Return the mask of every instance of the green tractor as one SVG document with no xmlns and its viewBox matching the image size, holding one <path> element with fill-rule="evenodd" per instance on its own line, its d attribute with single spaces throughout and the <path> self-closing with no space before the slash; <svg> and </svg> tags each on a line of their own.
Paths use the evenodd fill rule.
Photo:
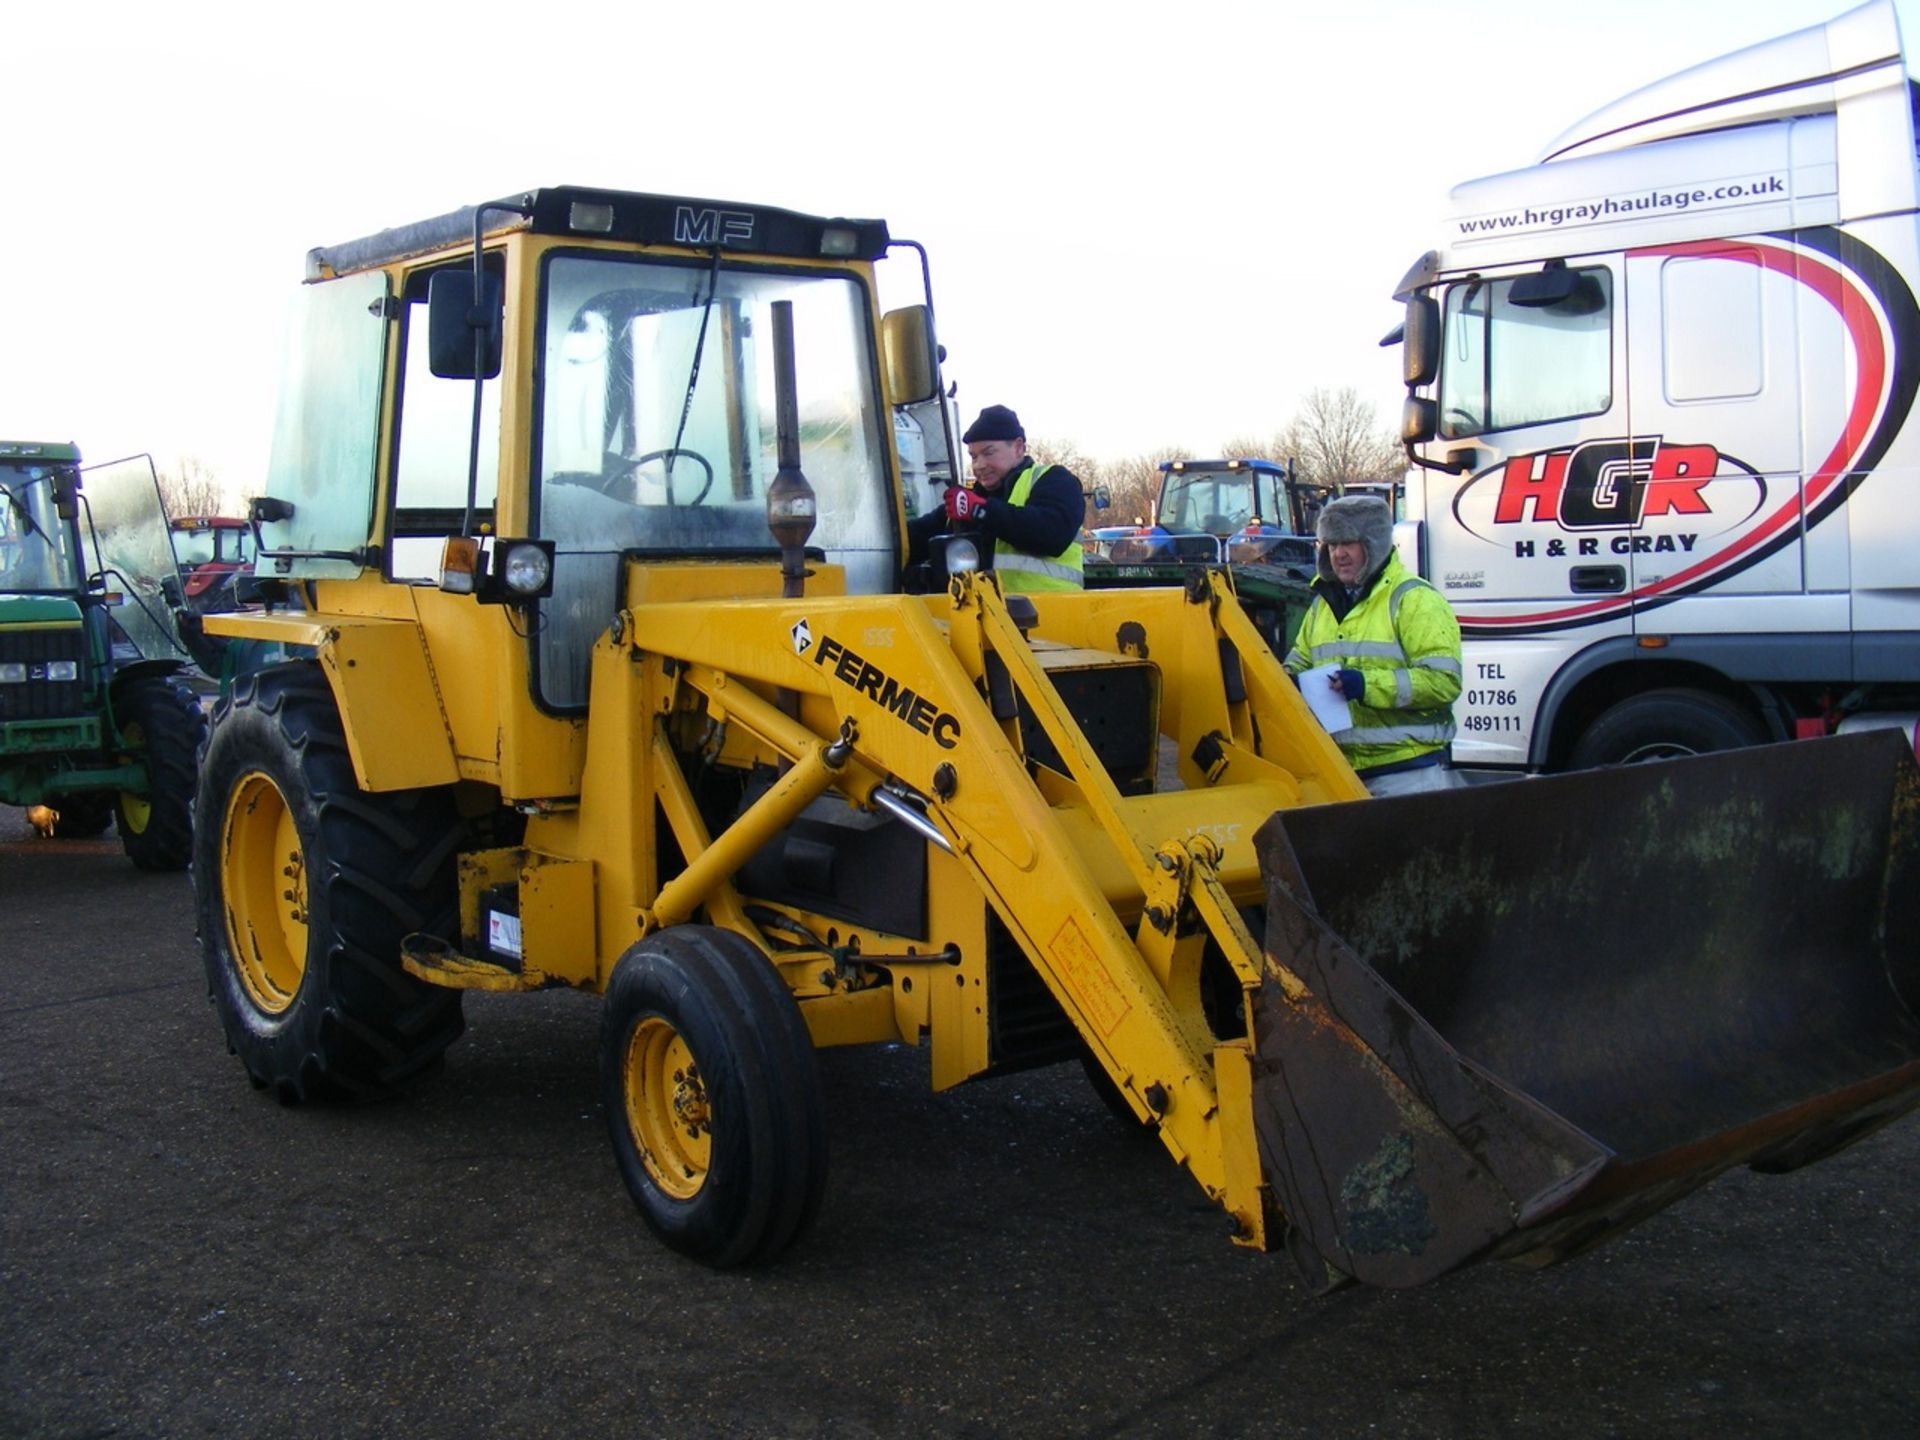
<svg viewBox="0 0 1920 1440">
<path fill-rule="evenodd" d="M 1275 654 L 1284 655 L 1311 601 L 1315 561 L 1312 518 L 1306 507 L 1315 488 L 1295 481 L 1291 465 L 1250 458 L 1212 460 L 1178 460 L 1161 463 L 1162 478 L 1153 523 L 1092 530 L 1084 540 L 1084 583 L 1088 589 L 1190 584 L 1204 586 L 1204 569 L 1227 568 L 1239 601 Z"/>
<path fill-rule="evenodd" d="M 115 823 L 128 858 L 144 870 L 185 869 L 191 851 L 191 805 L 206 726 L 202 706 L 186 678 L 188 662 L 168 600 L 181 583 L 151 460 L 144 455 L 82 470 L 75 445 L 0 442 L 0 802 L 35 809 L 35 824 L 61 837 L 94 837 Z"/>
</svg>

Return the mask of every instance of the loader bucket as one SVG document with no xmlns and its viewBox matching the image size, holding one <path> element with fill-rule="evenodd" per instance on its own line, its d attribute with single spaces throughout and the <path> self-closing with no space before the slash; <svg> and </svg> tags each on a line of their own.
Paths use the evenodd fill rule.
<svg viewBox="0 0 1920 1440">
<path fill-rule="evenodd" d="M 1822 1157 L 1920 1104 L 1920 773 L 1899 732 L 1882 731 L 1683 760 L 1275 814 L 1257 839 L 1268 892 L 1267 974 L 1255 1000 L 1254 1122 L 1264 1175 L 1291 1225 L 1289 1244 L 1311 1279 L 1408 1287 L 1486 1257 L 1552 1264 L 1645 1217 L 1735 1164 L 1782 1171 Z"/>
</svg>

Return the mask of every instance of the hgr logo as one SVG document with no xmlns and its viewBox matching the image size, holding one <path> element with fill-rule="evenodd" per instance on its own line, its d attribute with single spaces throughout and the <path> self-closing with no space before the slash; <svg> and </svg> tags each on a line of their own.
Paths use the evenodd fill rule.
<svg viewBox="0 0 1920 1440">
<path fill-rule="evenodd" d="M 1569 457 L 1560 507 L 1560 523 L 1567 528 L 1623 528 L 1639 523 L 1645 488 L 1639 483 L 1649 476 L 1656 442 L 1650 439 L 1627 442 L 1612 441 L 1580 446 Z"/>
<path fill-rule="evenodd" d="M 1574 447 L 1515 456 L 1477 476 L 1456 498 L 1456 511 L 1469 486 L 1488 479 L 1498 484 L 1491 522 L 1496 526 L 1549 521 L 1568 531 L 1639 528 L 1643 521 L 1668 516 L 1707 516 L 1727 507 L 1711 504 L 1705 492 L 1710 481 L 1743 479 L 1764 486 L 1750 466 L 1707 445 L 1668 444 L 1660 436 L 1590 441 Z"/>
<path fill-rule="evenodd" d="M 674 219 L 674 241 L 679 244 L 708 246 L 739 244 L 753 239 L 755 216 L 750 212 L 704 209 L 681 205 L 676 207 Z"/>
</svg>

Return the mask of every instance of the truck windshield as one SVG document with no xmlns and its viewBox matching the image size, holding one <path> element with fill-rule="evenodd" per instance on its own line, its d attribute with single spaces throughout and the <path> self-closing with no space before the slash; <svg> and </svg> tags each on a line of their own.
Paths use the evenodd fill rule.
<svg viewBox="0 0 1920 1440">
<path fill-rule="evenodd" d="M 71 527 L 56 514 L 51 469 L 43 466 L 0 466 L 0 593 L 44 591 L 73 592 L 83 588 L 83 564 L 72 548 Z"/>
<path fill-rule="evenodd" d="M 765 495 L 778 467 L 770 308 L 775 301 L 791 301 L 802 467 L 817 496 L 818 522 L 810 543 L 846 569 L 849 591 L 868 594 L 892 588 L 897 570 L 896 541 L 866 287 L 853 276 L 640 260 L 562 252 L 546 260 L 536 448 L 538 530 L 557 545 L 555 589 L 541 637 L 541 688 L 549 704 L 583 703 L 587 649 L 615 612 L 619 554 L 627 550 L 669 554 L 775 553 L 766 522 Z"/>
</svg>

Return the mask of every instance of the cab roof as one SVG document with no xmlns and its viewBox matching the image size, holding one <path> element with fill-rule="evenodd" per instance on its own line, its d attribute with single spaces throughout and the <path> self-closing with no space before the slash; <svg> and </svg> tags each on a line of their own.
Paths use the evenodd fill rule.
<svg viewBox="0 0 1920 1440">
<path fill-rule="evenodd" d="M 1253 458 L 1237 458 L 1233 459 L 1183 459 L 1162 462 L 1158 468 L 1165 473 L 1201 472 L 1233 469 L 1284 477 L 1288 474 L 1288 466 L 1270 461 Z"/>
<path fill-rule="evenodd" d="M 76 444 L 56 442 L 24 442 L 0 441 L 0 464 L 9 461 L 36 461 L 46 463 L 61 463 L 78 464 L 82 457 Z"/>
<path fill-rule="evenodd" d="M 306 279 L 320 280 L 472 243 L 476 213 L 485 211 L 483 234 L 528 233 L 626 241 L 630 243 L 800 258 L 879 259 L 891 240 L 884 220 L 819 217 L 769 206 L 575 186 L 561 186 L 527 191 L 339 244 L 309 250 Z"/>
</svg>

